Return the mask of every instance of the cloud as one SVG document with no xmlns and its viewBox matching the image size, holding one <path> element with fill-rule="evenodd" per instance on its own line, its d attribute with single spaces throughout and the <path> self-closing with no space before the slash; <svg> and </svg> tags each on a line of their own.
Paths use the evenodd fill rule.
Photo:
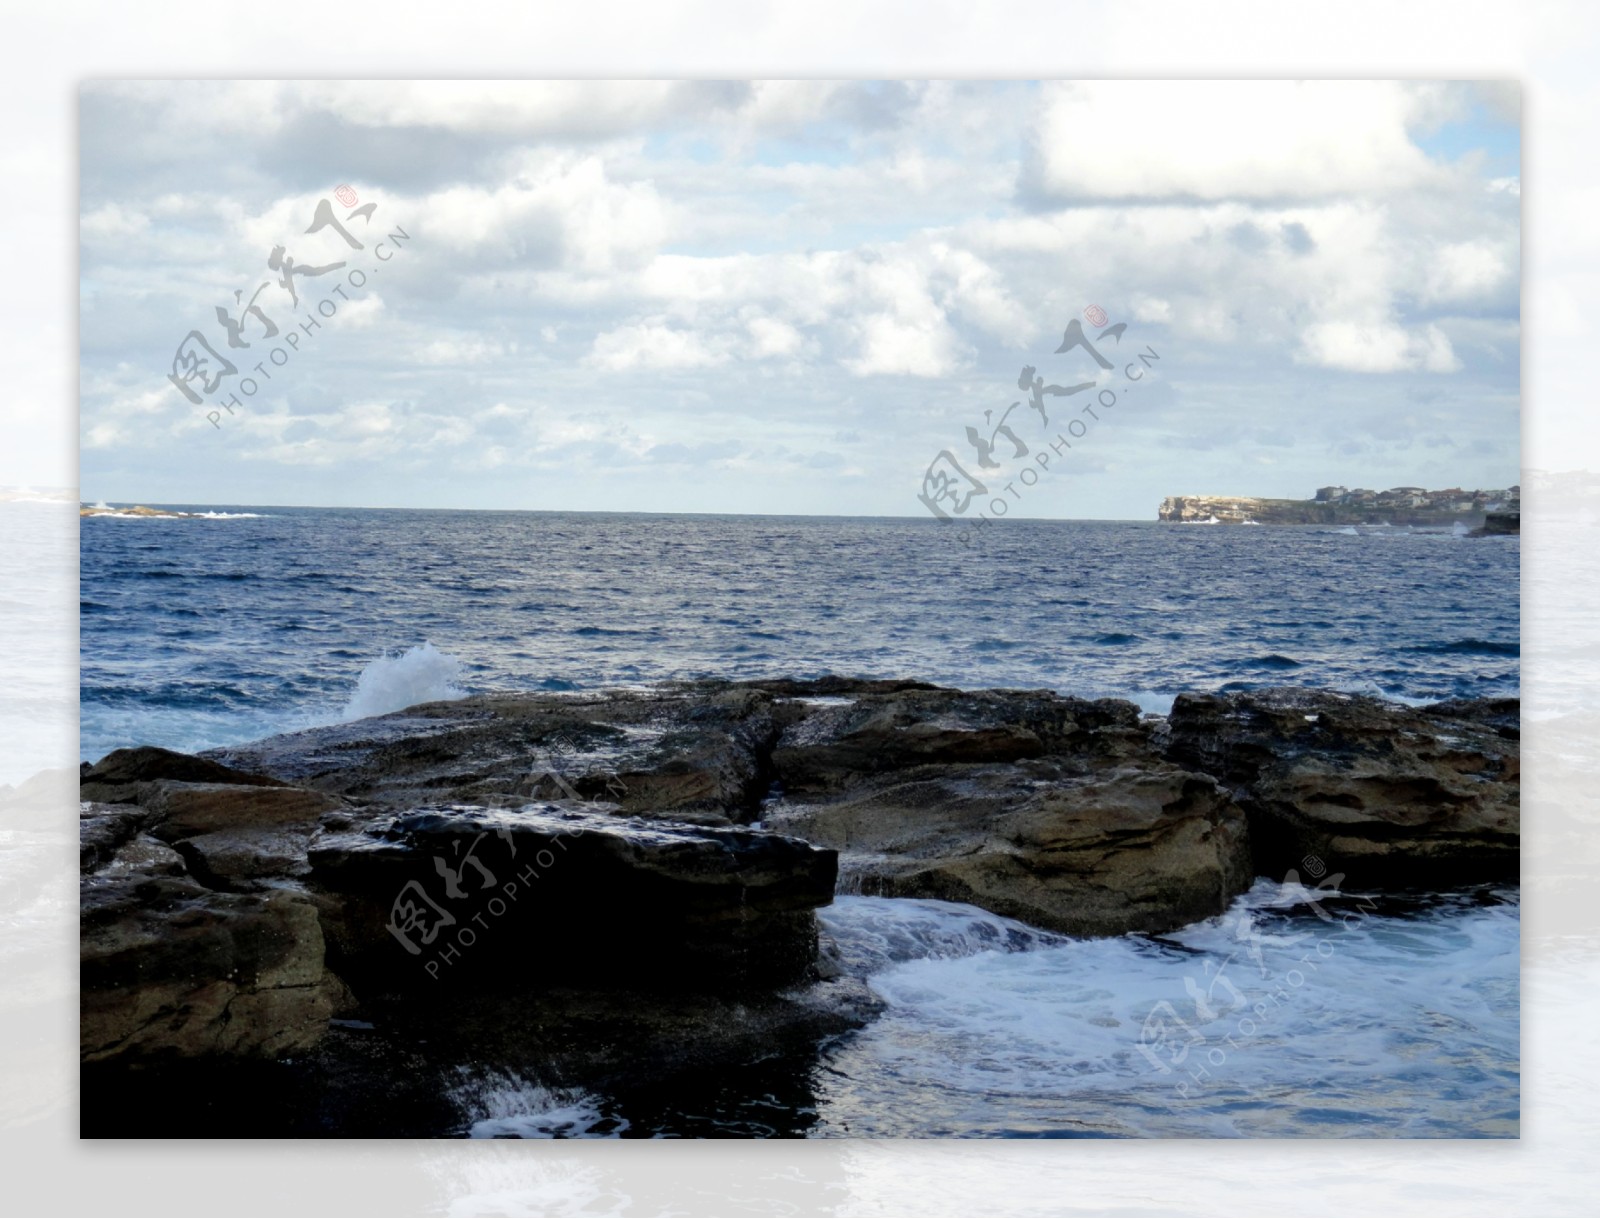
<svg viewBox="0 0 1600 1219">
<path fill-rule="evenodd" d="M 1043 200 L 1305 200 L 1344 194 L 1373 195 L 1412 188 L 1440 177 L 1440 171 L 1408 135 L 1408 124 L 1426 118 L 1431 96 L 1399 82 L 1323 81 L 1190 81 L 1060 82 L 1047 86 L 1031 138 L 1027 185 Z"/>
<path fill-rule="evenodd" d="M 1443 245 L 1430 253 L 1421 295 L 1428 303 L 1470 303 L 1479 301 L 1508 286 L 1514 286 L 1516 278 L 1516 251 L 1514 246 L 1508 249 L 1483 239 Z"/>
<path fill-rule="evenodd" d="M 1416 370 L 1438 373 L 1456 372 L 1461 366 L 1446 335 L 1434 324 L 1412 331 L 1392 323 L 1357 324 L 1345 322 L 1327 322 L 1308 327 L 1303 335 L 1302 356 L 1306 362 L 1330 369 L 1368 373 L 1387 373 Z"/>
<path fill-rule="evenodd" d="M 412 214 L 426 217 L 431 238 L 448 253 L 503 265 L 528 262 L 538 266 L 568 267 L 587 272 L 601 272 L 619 265 L 636 265 L 657 249 L 668 233 L 667 211 L 655 187 L 649 182 L 618 183 L 608 176 L 604 161 L 596 156 L 542 155 L 518 170 L 510 181 L 493 188 L 462 186 L 425 196 L 408 204 Z"/>
<path fill-rule="evenodd" d="M 86 86 L 83 109 L 81 375 L 85 490 L 112 498 L 395 502 L 395 494 L 460 494 L 481 503 L 761 509 L 767 497 L 820 511 L 917 511 L 899 492 L 989 409 L 1013 401 L 1022 364 L 1063 381 L 1078 369 L 1054 351 L 1064 324 L 1094 302 L 1130 326 L 1122 342 L 1161 350 L 1161 377 L 1073 458 L 1085 479 L 1106 478 L 1099 512 L 1149 500 L 1153 479 L 1196 478 L 1269 448 L 1285 491 L 1355 478 L 1339 454 L 1382 455 L 1419 384 L 1447 386 L 1455 417 L 1438 462 L 1462 461 L 1459 482 L 1492 465 L 1473 445 L 1515 455 L 1521 246 L 1519 180 L 1473 151 L 1515 92 L 1435 83 L 816 82 L 712 82 L 148 82 Z M 370 268 L 373 239 L 398 224 L 413 238 L 219 430 L 165 381 L 178 340 L 269 278 L 267 254 L 279 244 L 305 264 L 344 259 Z M 330 230 L 306 234 L 316 205 L 344 181 L 377 207 L 353 251 Z M 174 489 L 96 487 L 134 471 Z M 270 286 L 261 301 L 282 327 L 288 298 Z M 304 301 L 322 298 L 334 275 L 305 281 Z M 187 451 L 203 435 L 215 460 Z"/>
<path fill-rule="evenodd" d="M 596 336 L 589 360 L 593 366 L 610 371 L 625 371 L 635 369 L 685 369 L 713 367 L 725 363 L 730 357 L 729 351 L 691 331 L 673 328 L 658 321 L 624 326 Z"/>
<path fill-rule="evenodd" d="M 86 88 L 86 96 L 125 105 L 132 104 L 193 131 L 214 130 L 241 137 L 268 135 L 310 115 L 330 115 L 353 127 L 374 130 L 417 128 L 471 134 L 553 138 L 601 137 L 637 131 L 682 118 L 738 108 L 752 99 L 751 86 L 738 82 L 655 81 L 338 80 L 264 81 L 97 81 Z"/>
<path fill-rule="evenodd" d="M 501 359 L 513 353 L 515 346 L 465 334 L 431 340 L 406 352 L 406 359 L 419 364 L 442 366 L 475 365 Z"/>
<path fill-rule="evenodd" d="M 83 215 L 79 223 L 80 237 L 84 239 L 101 239 L 112 240 L 131 237 L 144 233 L 149 227 L 149 217 L 111 201 Z"/>
</svg>

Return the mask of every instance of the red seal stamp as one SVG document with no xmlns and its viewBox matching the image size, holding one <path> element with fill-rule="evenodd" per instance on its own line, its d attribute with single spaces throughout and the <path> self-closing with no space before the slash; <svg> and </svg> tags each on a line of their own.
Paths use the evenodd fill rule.
<svg viewBox="0 0 1600 1219">
<path fill-rule="evenodd" d="M 1108 315 L 1098 304 L 1090 304 L 1083 312 L 1086 319 L 1096 328 L 1104 327 L 1109 319 Z"/>
<path fill-rule="evenodd" d="M 358 200 L 358 195 L 350 186 L 342 184 L 335 189 L 334 195 L 341 205 L 348 207 L 354 206 Z"/>
</svg>

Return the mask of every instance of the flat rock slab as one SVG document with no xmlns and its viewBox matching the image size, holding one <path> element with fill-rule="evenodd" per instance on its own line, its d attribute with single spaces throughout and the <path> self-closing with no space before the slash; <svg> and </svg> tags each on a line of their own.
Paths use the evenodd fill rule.
<svg viewBox="0 0 1600 1219">
<path fill-rule="evenodd" d="M 720 991 L 795 983 L 813 978 L 816 958 L 815 908 L 831 903 L 837 870 L 836 853 L 776 834 L 624 818 L 613 812 L 543 804 L 516 810 L 465 806 L 425 807 L 323 832 L 309 850 L 310 883 L 318 895 L 337 970 L 360 991 L 426 990 L 442 984 L 534 991 L 558 984 L 631 985 Z"/>
<path fill-rule="evenodd" d="M 626 813 L 725 825 L 748 819 L 767 784 L 762 761 L 777 733 L 773 698 L 762 691 L 723 684 L 586 695 L 494 695 L 422 705 L 400 713 L 274 737 L 249 745 L 211 751 L 208 757 L 230 766 L 263 771 L 289 781 L 392 809 L 444 802 L 513 807 L 531 798 L 597 800 L 615 803 Z"/>
<path fill-rule="evenodd" d="M 963 765 L 1013 762 L 1070 749 L 1086 749 L 1098 730 L 1135 728 L 1140 717 L 1136 706 L 1119 700 L 1070 699 L 1047 692 L 984 691 L 970 692 L 920 688 L 863 694 L 845 703 L 812 709 L 784 730 L 773 750 L 773 770 L 789 792 L 838 791 L 884 772 L 931 764 Z M 1095 744 L 1112 741 L 1114 734 L 1104 733 Z"/>
<path fill-rule="evenodd" d="M 85 765 L 80 771 L 80 798 L 109 803 L 131 802 L 137 800 L 143 786 L 152 782 L 166 780 L 195 783 L 215 783 L 242 786 L 282 786 L 283 780 L 234 768 L 205 757 L 188 755 L 153 746 L 115 750 L 92 765 Z"/>
</svg>

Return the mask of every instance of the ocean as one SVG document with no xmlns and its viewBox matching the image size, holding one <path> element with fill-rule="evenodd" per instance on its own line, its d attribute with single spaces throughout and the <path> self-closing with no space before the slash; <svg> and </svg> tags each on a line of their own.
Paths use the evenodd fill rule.
<svg viewBox="0 0 1600 1219">
<path fill-rule="evenodd" d="M 787 518 L 268 508 L 227 508 L 200 519 L 89 517 L 81 521 L 82 757 L 138 742 L 197 751 L 465 690 L 571 690 L 685 678 L 850 675 L 923 680 L 965 688 L 1047 688 L 1082 696 L 1118 696 L 1163 713 L 1176 693 L 1303 683 L 1412 701 L 1519 693 L 1519 542 L 1404 529 L 1242 528 L 1099 522 L 1000 521 L 970 550 L 951 542 L 957 530 L 923 519 Z"/>
<path fill-rule="evenodd" d="M 192 751 L 467 692 L 644 685 L 672 678 L 853 675 L 1127 698 L 1162 713 L 1177 693 L 1303 683 L 1415 702 L 1520 693 L 1519 538 L 1465 539 L 1452 530 L 1173 526 L 1153 523 L 998 521 L 966 548 L 935 520 L 264 508 L 188 509 L 203 518 L 92 517 L 81 520 L 81 754 L 86 760 L 134 743 Z M 1519 1110 L 1519 892 L 1512 886 L 1385 898 L 1263 879 L 1225 915 L 1167 936 L 1070 941 L 954 904 L 841 895 L 821 918 L 887 1005 L 883 1015 L 759 1095 L 706 1095 L 681 1108 L 554 1090 L 545 1080 L 465 1077 L 454 1134 L 488 1136 L 715 1133 L 832 1136 L 1515 1136 Z M 1139 1053 L 1140 1029 L 1163 1002 L 1185 1013 L 1193 1060 L 1174 1070 Z"/>
</svg>

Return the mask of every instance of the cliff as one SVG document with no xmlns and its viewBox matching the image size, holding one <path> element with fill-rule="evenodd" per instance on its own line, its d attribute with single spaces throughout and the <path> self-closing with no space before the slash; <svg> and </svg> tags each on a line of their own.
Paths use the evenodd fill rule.
<svg viewBox="0 0 1600 1219">
<path fill-rule="evenodd" d="M 1162 522 L 1279 525 L 1371 525 L 1448 526 L 1456 522 L 1482 528 L 1488 515 L 1502 516 L 1516 513 L 1521 503 L 1513 491 L 1462 491 L 1432 492 L 1404 489 L 1395 492 L 1373 493 L 1343 493 L 1339 497 L 1299 500 L 1230 496 L 1173 496 L 1163 499 L 1157 515 Z"/>
</svg>

